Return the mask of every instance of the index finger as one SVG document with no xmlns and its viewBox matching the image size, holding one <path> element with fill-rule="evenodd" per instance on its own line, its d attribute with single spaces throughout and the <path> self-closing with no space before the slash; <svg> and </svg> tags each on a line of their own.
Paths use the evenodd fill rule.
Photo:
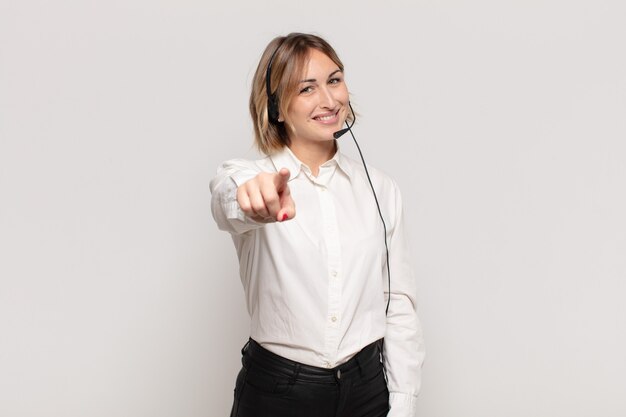
<svg viewBox="0 0 626 417">
<path fill-rule="evenodd" d="M 282 192 L 285 188 L 290 177 L 290 171 L 286 168 L 281 168 L 278 173 L 279 174 L 274 177 L 274 181 L 276 188 L 277 192 Z"/>
</svg>

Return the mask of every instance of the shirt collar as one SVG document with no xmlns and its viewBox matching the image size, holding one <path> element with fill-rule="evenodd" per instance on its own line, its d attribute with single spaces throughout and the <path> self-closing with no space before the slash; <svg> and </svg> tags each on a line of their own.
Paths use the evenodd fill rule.
<svg viewBox="0 0 626 417">
<path fill-rule="evenodd" d="M 270 158 L 277 172 L 282 168 L 287 168 L 291 174 L 289 181 L 290 181 L 297 177 L 306 165 L 300 161 L 290 149 L 285 146 L 280 150 L 270 155 Z M 323 165 L 335 163 L 348 177 L 350 179 L 353 173 L 353 169 L 348 159 L 340 152 L 339 146 L 337 143 L 337 151 L 331 160 L 327 161 Z"/>
<path fill-rule="evenodd" d="M 289 180 L 290 181 L 297 177 L 302 169 L 304 165 L 301 161 L 299 161 L 289 148 L 285 146 L 281 150 L 274 153 L 270 155 L 270 158 L 277 172 L 278 171 L 283 168 L 287 168 L 291 174 Z"/>
<path fill-rule="evenodd" d="M 337 151 L 333 158 L 336 160 L 339 167 L 347 176 L 351 180 L 353 173 L 353 168 L 349 160 L 346 156 L 341 153 L 339 144 L 337 141 Z"/>
</svg>

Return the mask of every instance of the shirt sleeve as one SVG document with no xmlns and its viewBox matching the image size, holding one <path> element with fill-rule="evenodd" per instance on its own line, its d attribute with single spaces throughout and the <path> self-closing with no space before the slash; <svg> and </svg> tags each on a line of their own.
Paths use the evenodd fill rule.
<svg viewBox="0 0 626 417">
<path fill-rule="evenodd" d="M 391 220 L 391 227 L 388 232 L 389 246 L 389 263 L 391 275 L 390 291 L 386 289 L 385 296 L 391 298 L 387 318 L 387 326 L 384 343 L 384 357 L 388 386 L 390 393 L 390 410 L 387 417 L 416 417 L 416 401 L 421 385 L 421 370 L 424 357 L 424 346 L 422 330 L 417 314 L 416 295 L 417 291 L 415 278 L 410 263 L 410 257 L 404 232 L 402 199 L 397 185 L 393 183 L 394 195 L 394 216 Z"/>
<path fill-rule="evenodd" d="M 256 162 L 240 159 L 233 159 L 222 163 L 218 168 L 216 176 L 210 181 L 210 190 L 212 195 L 211 202 L 211 211 L 219 229 L 226 231 L 234 235 L 238 235 L 263 226 L 264 224 L 253 220 L 242 211 L 237 201 L 237 188 L 249 180 L 255 177 L 261 170 L 255 163 Z"/>
</svg>

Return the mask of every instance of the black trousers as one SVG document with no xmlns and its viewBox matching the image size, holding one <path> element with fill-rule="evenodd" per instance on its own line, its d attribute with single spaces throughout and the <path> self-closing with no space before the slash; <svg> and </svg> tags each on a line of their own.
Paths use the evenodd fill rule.
<svg viewBox="0 0 626 417">
<path fill-rule="evenodd" d="M 230 417 L 385 417 L 389 409 L 389 394 L 381 361 L 380 348 L 382 340 L 367 346 L 346 363 L 331 369 L 320 368 L 306 365 L 286 359 L 267 350 L 251 339 L 242 350 L 242 368 L 237 377 L 234 402 Z"/>
</svg>

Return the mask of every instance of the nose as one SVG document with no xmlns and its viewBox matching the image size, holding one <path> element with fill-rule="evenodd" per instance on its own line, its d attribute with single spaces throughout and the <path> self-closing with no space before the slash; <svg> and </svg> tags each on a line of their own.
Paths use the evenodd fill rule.
<svg viewBox="0 0 626 417">
<path fill-rule="evenodd" d="M 320 89 L 320 102 L 319 104 L 321 108 L 333 109 L 336 105 L 337 101 L 338 101 L 335 96 L 335 92 L 331 90 L 328 86 L 324 86 L 324 87 Z"/>
</svg>

